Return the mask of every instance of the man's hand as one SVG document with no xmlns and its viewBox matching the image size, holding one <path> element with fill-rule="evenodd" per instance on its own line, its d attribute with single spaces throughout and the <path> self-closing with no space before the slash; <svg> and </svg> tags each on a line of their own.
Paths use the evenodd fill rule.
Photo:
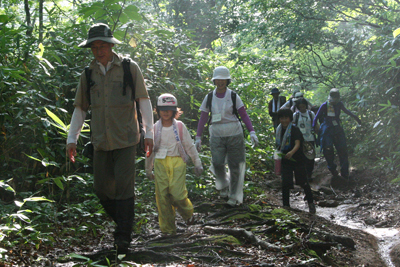
<svg viewBox="0 0 400 267">
<path fill-rule="evenodd" d="M 153 139 L 149 138 L 146 138 L 145 141 L 145 148 L 147 152 L 147 157 L 150 157 L 153 151 L 154 144 Z"/>
<path fill-rule="evenodd" d="M 67 143 L 66 149 L 66 153 L 69 158 L 71 162 L 75 163 L 76 149 L 77 147 L 75 143 L 69 143 L 68 145 Z"/>
</svg>

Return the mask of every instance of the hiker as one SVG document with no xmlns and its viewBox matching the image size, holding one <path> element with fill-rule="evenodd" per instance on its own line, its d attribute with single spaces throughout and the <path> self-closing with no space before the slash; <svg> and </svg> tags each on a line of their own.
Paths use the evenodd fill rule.
<svg viewBox="0 0 400 267">
<path fill-rule="evenodd" d="M 206 122 L 209 120 L 210 143 L 210 147 L 212 156 L 212 165 L 210 169 L 216 176 L 216 189 L 220 191 L 221 197 L 228 197 L 227 205 L 234 206 L 243 203 L 243 187 L 246 163 L 245 154 L 245 147 L 243 131 L 239 117 L 240 116 L 249 132 L 251 141 L 254 146 L 258 146 L 258 139 L 254 130 L 252 124 L 242 101 L 238 95 L 227 87 L 231 81 L 231 77 L 228 68 L 222 66 L 214 68 L 212 80 L 216 88 L 205 97 L 200 108 L 201 114 L 198 126 L 195 144 L 198 151 L 201 151 L 201 138 Z M 229 172 L 226 172 L 226 163 L 228 164 Z"/>
<path fill-rule="evenodd" d="M 306 108 L 307 110 L 311 110 L 312 108 L 312 106 L 310 102 L 305 98 L 304 97 L 304 93 L 302 92 L 297 92 L 294 96 L 293 100 L 293 104 L 290 108 L 294 113 L 298 111 L 297 105 L 296 104 L 299 100 L 304 99 L 305 99 L 307 103 L 307 107 Z"/>
<path fill-rule="evenodd" d="M 132 77 L 130 82 L 136 88 L 123 87 L 124 81 L 123 58 L 112 50 L 115 44 L 122 43 L 114 37 L 108 25 L 101 23 L 97 23 L 90 27 L 87 40 L 78 45 L 82 48 L 90 48 L 95 59 L 90 63 L 87 76 L 86 70 L 81 74 L 76 93 L 74 104 L 75 108 L 72 116 L 66 150 L 72 162 L 76 154 L 76 144 L 87 113 L 91 109 L 91 139 L 94 149 L 93 161 L 94 177 L 94 190 L 107 214 L 116 222 L 116 228 L 114 235 L 114 245 L 119 253 L 127 253 L 129 248 L 134 217 L 134 190 L 136 146 L 139 141 L 140 135 L 136 107 L 139 102 L 145 133 L 145 146 L 150 155 L 153 151 L 153 114 L 151 104 L 140 68 L 135 62 L 130 61 L 129 67 Z M 93 81 L 88 86 L 87 81 Z"/>
<path fill-rule="evenodd" d="M 195 175 L 200 176 L 203 171 L 202 164 L 192 138 L 185 125 L 180 121 L 175 119 L 179 118 L 179 113 L 177 106 L 177 100 L 172 94 L 163 94 L 158 97 L 156 111 L 160 119 L 154 124 L 154 138 L 155 142 L 153 154 L 146 158 L 146 176 L 150 179 L 155 180 L 155 185 L 156 201 L 159 215 L 158 217 L 160 228 L 162 233 L 171 235 L 176 234 L 175 213 L 176 209 L 189 226 L 194 223 L 193 211 L 193 206 L 188 197 L 188 192 L 186 188 L 186 164 L 188 161 L 188 157 L 190 157 L 195 167 Z M 154 174 L 152 172 L 154 165 Z"/>
<path fill-rule="evenodd" d="M 303 146 L 304 138 L 299 128 L 293 125 L 292 121 L 293 119 L 293 112 L 288 108 L 278 110 L 278 117 L 280 121 L 280 125 L 277 127 L 276 134 L 276 144 L 277 150 L 282 154 L 281 169 L 283 207 L 290 207 L 290 189 L 294 189 L 293 178 L 293 173 L 297 185 L 301 186 L 305 193 L 305 200 L 307 200 L 310 213 L 315 214 L 316 210 L 310 185 L 307 180 L 307 174 L 304 162 L 305 162 L 305 156 L 303 152 Z"/>
<path fill-rule="evenodd" d="M 308 103 L 306 99 L 303 98 L 296 101 L 296 107 L 297 111 L 293 114 L 293 125 L 297 126 L 300 130 L 303 136 L 304 140 L 310 147 L 311 152 L 309 156 L 308 154 L 305 159 L 305 163 L 307 174 L 307 179 L 309 182 L 312 181 L 312 173 L 314 169 L 315 157 L 315 134 L 313 125 L 313 121 L 315 117 L 315 113 L 307 109 Z M 319 130 L 319 125 L 317 122 L 315 126 Z"/>
<path fill-rule="evenodd" d="M 349 165 L 347 147 L 345 134 L 341 124 L 340 115 L 341 111 L 352 117 L 361 125 L 361 120 L 344 106 L 343 102 L 340 101 L 340 93 L 338 89 L 332 88 L 329 94 L 328 100 L 321 105 L 313 121 L 313 128 L 317 125 L 318 120 L 322 119 L 321 127 L 318 132 L 318 141 L 320 145 L 327 162 L 328 168 L 336 180 L 339 180 L 338 171 L 336 170 L 337 166 L 334 162 L 334 150 L 333 146 L 335 146 L 339 157 L 340 165 L 340 174 L 347 182 L 349 178 Z"/>
<path fill-rule="evenodd" d="M 275 130 L 279 123 L 278 116 L 277 118 L 277 113 L 281 106 L 286 103 L 286 97 L 282 96 L 280 96 L 280 92 L 278 88 L 277 89 L 276 87 L 271 90 L 270 95 L 272 95 L 273 99 L 269 101 L 268 105 L 269 115 L 271 116 L 274 129 Z"/>
<path fill-rule="evenodd" d="M 280 109 L 288 108 L 290 109 L 291 107 L 295 105 L 294 101 L 296 93 L 300 92 L 300 90 L 298 89 L 294 89 L 294 90 L 288 101 L 286 102 L 282 105 L 281 105 Z"/>
</svg>

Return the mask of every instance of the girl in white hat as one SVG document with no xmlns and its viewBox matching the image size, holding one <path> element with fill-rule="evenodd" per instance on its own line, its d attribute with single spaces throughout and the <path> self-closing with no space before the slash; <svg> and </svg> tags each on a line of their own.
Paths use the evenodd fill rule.
<svg viewBox="0 0 400 267">
<path fill-rule="evenodd" d="M 158 98 L 157 105 L 157 113 L 160 119 L 154 124 L 154 151 L 150 157 L 146 159 L 146 174 L 149 179 L 154 179 L 157 205 L 159 216 L 159 223 L 162 234 L 176 234 L 175 214 L 176 209 L 189 226 L 194 223 L 193 214 L 193 206 L 188 197 L 188 193 L 186 187 L 186 164 L 190 157 L 195 166 L 195 172 L 198 177 L 202 173 L 203 169 L 199 156 L 189 132 L 183 123 L 175 118 L 179 117 L 179 112 L 177 106 L 177 99 L 171 94 L 163 94 Z M 154 165 L 154 174 L 152 172 Z"/>
</svg>

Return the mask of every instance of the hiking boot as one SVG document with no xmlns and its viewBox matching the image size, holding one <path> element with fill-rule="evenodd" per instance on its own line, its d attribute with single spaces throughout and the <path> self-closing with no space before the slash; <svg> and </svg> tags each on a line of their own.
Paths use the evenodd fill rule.
<svg viewBox="0 0 400 267">
<path fill-rule="evenodd" d="M 334 178 L 339 176 L 339 174 L 337 170 L 332 170 L 331 173 L 332 174 Z"/>
<path fill-rule="evenodd" d="M 343 177 L 338 175 L 339 176 L 332 177 L 331 182 L 331 186 L 338 188 L 343 188 L 347 187 L 348 183 L 348 180 L 344 178 Z"/>
<path fill-rule="evenodd" d="M 235 207 L 237 203 L 237 201 L 232 199 L 229 199 L 227 202 L 228 205 L 232 207 Z"/>
<path fill-rule="evenodd" d="M 220 196 L 224 198 L 227 197 L 228 197 L 229 193 L 229 187 L 227 187 L 221 190 L 220 191 Z"/>
<path fill-rule="evenodd" d="M 125 254 L 129 252 L 129 247 L 131 240 L 131 234 L 133 226 L 134 214 L 134 197 L 128 199 L 122 200 L 116 200 L 116 213 L 115 218 L 117 226 L 114 235 L 114 245 L 118 253 Z"/>
<path fill-rule="evenodd" d="M 129 253 L 129 249 L 130 241 L 124 240 L 117 238 L 116 238 L 114 242 L 114 246 L 117 251 L 118 254 L 127 254 Z"/>
<path fill-rule="evenodd" d="M 308 203 L 309 211 L 309 213 L 314 214 L 316 214 L 316 208 L 314 203 L 312 202 L 310 203 Z"/>
<path fill-rule="evenodd" d="M 186 223 L 187 226 L 194 225 L 196 222 L 194 215 L 192 215 L 192 217 L 187 220 Z"/>
</svg>

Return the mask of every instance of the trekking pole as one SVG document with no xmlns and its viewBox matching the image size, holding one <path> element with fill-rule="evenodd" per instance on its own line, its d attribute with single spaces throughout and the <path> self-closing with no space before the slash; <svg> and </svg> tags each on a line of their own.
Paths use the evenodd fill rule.
<svg viewBox="0 0 400 267">
<path fill-rule="evenodd" d="M 338 196 L 330 184 L 331 191 L 332 190 L 336 197 Z"/>
</svg>

